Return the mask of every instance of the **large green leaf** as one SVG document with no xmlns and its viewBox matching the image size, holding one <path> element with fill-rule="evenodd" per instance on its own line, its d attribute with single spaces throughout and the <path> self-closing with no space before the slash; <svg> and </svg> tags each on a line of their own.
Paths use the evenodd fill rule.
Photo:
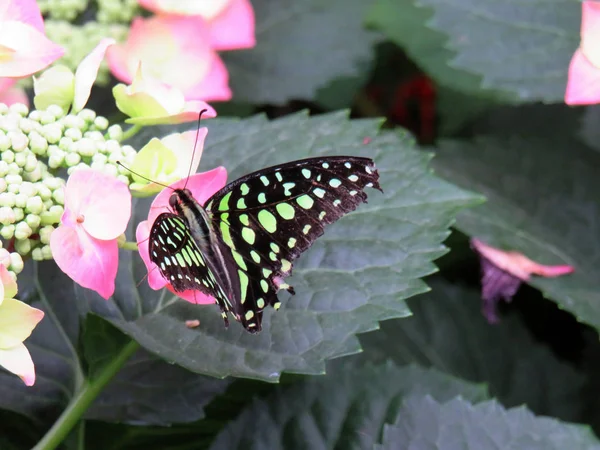
<svg viewBox="0 0 600 450">
<path fill-rule="evenodd" d="M 459 448 L 465 450 L 525 449 L 530 450 L 599 450 L 600 444 L 588 427 L 563 423 L 554 419 L 535 416 L 524 407 L 506 410 L 494 400 L 474 405 L 465 399 L 457 398 L 445 403 L 427 396 L 410 398 L 403 405 L 394 424 L 385 426 L 382 445 L 376 445 L 373 449 L 382 450 L 404 448 L 408 449 L 451 450 Z"/>
<path fill-rule="evenodd" d="M 252 0 L 256 18 L 256 47 L 250 50 L 224 53 L 223 57 L 229 71 L 235 100 L 253 103 L 284 103 L 291 99 L 313 99 L 319 90 L 329 87 L 333 83 L 336 89 L 350 98 L 347 87 L 352 89 L 359 84 L 369 66 L 373 56 L 373 44 L 381 39 L 379 34 L 363 29 L 363 19 L 370 2 L 362 0 L 285 0 L 276 1 L 264 0 Z M 322 91 L 325 102 L 331 103 L 330 95 Z"/>
<path fill-rule="evenodd" d="M 368 24 L 379 30 L 407 51 L 411 58 L 439 83 L 458 92 L 469 93 L 478 97 L 495 98 L 511 101 L 536 101 L 557 102 L 563 99 L 569 61 L 579 42 L 580 2 L 569 0 L 532 1 L 511 3 L 488 0 L 377 0 L 368 17 Z"/>
<path fill-rule="evenodd" d="M 587 396 L 584 392 L 585 375 L 560 359 L 547 347 L 535 339 L 517 314 L 504 315 L 498 325 L 490 325 L 481 313 L 481 302 L 479 292 L 476 288 L 453 284 L 438 276 L 427 281 L 433 291 L 407 301 L 414 316 L 406 319 L 387 321 L 382 324 L 381 330 L 363 335 L 361 341 L 365 351 L 361 357 L 372 361 L 384 361 L 391 357 L 398 364 L 416 363 L 423 366 L 430 366 L 466 380 L 488 384 L 491 395 L 498 398 L 506 407 L 525 405 L 536 414 L 553 416 L 564 420 L 580 422 L 585 420 L 585 410 L 588 406 Z"/>
<path fill-rule="evenodd" d="M 582 144 L 565 132 L 557 122 L 556 127 L 546 125 L 547 136 L 528 136 L 525 132 L 529 121 L 513 112 L 513 116 L 521 120 L 521 136 L 511 136 L 512 122 L 506 121 L 496 136 L 479 136 L 473 142 L 447 141 L 440 143 L 440 151 L 435 161 L 437 171 L 452 181 L 485 194 L 489 201 L 459 216 L 457 227 L 467 235 L 479 237 L 489 244 L 501 248 L 516 250 L 543 264 L 569 264 L 575 267 L 575 274 L 552 279 L 532 277 L 529 283 L 542 291 L 545 295 L 576 316 L 581 321 L 600 328 L 600 283 L 597 274 L 597 259 L 600 252 L 600 220 L 599 208 L 600 180 L 597 173 L 600 166 L 600 155 Z"/>
<path fill-rule="evenodd" d="M 399 368 L 391 364 L 374 367 L 357 368 L 351 365 L 340 367 L 325 377 L 314 378 L 292 386 L 277 388 L 274 393 L 263 399 L 257 400 L 219 434 L 211 446 L 210 450 L 261 449 L 320 449 L 329 448 L 352 449 L 367 449 L 379 441 L 383 425 L 394 421 L 403 401 L 410 396 L 429 395 L 443 403 L 459 395 L 476 402 L 486 398 L 485 390 L 480 386 L 473 385 L 435 371 L 414 367 Z"/>
<path fill-rule="evenodd" d="M 285 301 L 280 311 L 267 310 L 263 322 L 263 332 L 251 336 L 235 321 L 225 330 L 216 305 L 198 306 L 177 299 L 173 295 L 151 291 L 144 282 L 137 292 L 136 287 L 146 271 L 139 258 L 132 259 L 133 269 L 123 263 L 114 303 L 93 302 L 95 312 L 106 317 L 116 326 L 154 354 L 196 372 L 221 377 L 230 375 L 276 381 L 282 371 L 312 374 L 323 373 L 326 359 L 359 351 L 359 345 L 355 335 L 376 328 L 380 320 L 409 315 L 404 299 L 428 289 L 419 278 L 435 271 L 432 261 L 446 251 L 441 244 L 457 212 L 479 200 L 471 194 L 455 188 L 432 175 L 427 166 L 430 156 L 412 149 L 412 139 L 406 135 L 386 133 L 379 136 L 379 120 L 348 121 L 344 112 L 314 117 L 298 114 L 271 122 L 260 116 L 241 121 L 224 119 L 211 120 L 201 166 L 207 170 L 219 165 L 227 166 L 232 180 L 244 174 L 274 164 L 317 155 L 360 155 L 373 157 L 380 171 L 384 194 L 374 191 L 369 193 L 369 202 L 331 227 L 299 261 L 290 282 L 296 288 L 296 296 Z M 134 217 L 134 224 L 145 218 L 148 210 L 147 202 L 140 202 Z M 193 329 L 186 328 L 184 320 L 200 319 L 200 326 Z M 92 298 L 95 294 L 83 289 L 77 289 L 81 297 Z"/>
</svg>

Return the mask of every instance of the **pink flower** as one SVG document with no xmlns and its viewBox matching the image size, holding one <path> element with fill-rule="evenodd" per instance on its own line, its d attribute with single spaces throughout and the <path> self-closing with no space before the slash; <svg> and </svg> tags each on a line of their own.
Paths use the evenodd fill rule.
<svg viewBox="0 0 600 450">
<path fill-rule="evenodd" d="M 582 7 L 581 44 L 574 54 L 569 67 L 568 79 L 565 96 L 565 103 L 570 105 L 595 104 L 600 102 L 600 3 L 593 1 L 583 1 Z"/>
<path fill-rule="evenodd" d="M 255 21 L 253 9 L 249 0 L 220 0 L 187 2 L 179 0 L 137 0 L 140 5 L 158 14 L 199 15 L 207 21 L 212 49 L 220 51 L 255 47 Z"/>
<path fill-rule="evenodd" d="M 35 383 L 35 370 L 33 362 L 29 353 L 23 342 L 31 333 L 44 316 L 43 311 L 29 306 L 22 302 L 13 298 L 17 292 L 17 285 L 5 266 L 0 264 L 0 366 L 20 377 L 28 387 Z"/>
<path fill-rule="evenodd" d="M 18 103 L 28 105 L 29 101 L 26 92 L 21 88 L 14 86 L 4 89 L 0 88 L 0 103 L 3 103 L 9 106 L 13 104 Z M 0 86 L 2 83 L 1 79 L 0 81 Z M 9 79 L 2 79 L 7 80 Z"/>
<path fill-rule="evenodd" d="M 192 303 L 203 304 L 214 303 L 214 299 L 198 291 L 188 290 L 181 293 L 175 292 L 170 284 L 161 274 L 156 265 L 149 260 L 149 238 L 151 227 L 158 216 L 164 212 L 172 211 L 169 205 L 169 199 L 172 194 L 172 189 L 163 189 L 152 202 L 149 213 L 148 220 L 140 222 L 136 231 L 136 237 L 140 254 L 148 270 L 148 282 L 150 287 L 155 290 L 165 287 L 180 297 Z M 222 166 L 206 172 L 199 173 L 173 183 L 170 187 L 174 189 L 185 187 L 192 192 L 195 199 L 202 205 L 216 192 L 225 185 L 227 176 L 226 169 Z"/>
<path fill-rule="evenodd" d="M 198 120 L 199 113 L 203 110 L 207 110 L 202 117 L 207 118 L 216 117 L 216 113 L 212 107 L 203 101 L 186 101 L 182 92 L 177 88 L 165 84 L 157 80 L 142 74 L 141 62 L 131 85 L 118 84 L 112 89 L 118 109 L 130 117 L 126 122 L 145 126 L 161 124 L 175 124 Z"/>
<path fill-rule="evenodd" d="M 47 39 L 44 33 L 42 16 L 35 0 L 3 0 L 0 5 L 0 77 L 20 78 L 28 76 L 46 67 L 64 54 L 64 49 Z"/>
<path fill-rule="evenodd" d="M 231 99 L 231 92 L 228 85 L 228 73 L 223 63 L 211 46 L 206 23 L 201 17 L 169 16 L 156 16 L 149 19 L 136 18 L 132 24 L 126 44 L 112 46 L 107 53 L 108 64 L 115 77 L 126 83 L 131 83 L 141 62 L 143 66 L 145 74 L 166 84 L 177 88 L 182 91 L 186 100 L 225 101 Z"/>
<path fill-rule="evenodd" d="M 50 244 L 53 257 L 60 269 L 81 286 L 94 290 L 107 300 L 113 294 L 118 265 L 118 247 L 117 238 L 124 233 L 131 214 L 131 195 L 126 185 L 114 177 L 95 170 L 80 169 L 72 173 L 67 181 L 65 192 L 65 210 L 61 220 L 61 224 L 51 235 Z"/>
</svg>

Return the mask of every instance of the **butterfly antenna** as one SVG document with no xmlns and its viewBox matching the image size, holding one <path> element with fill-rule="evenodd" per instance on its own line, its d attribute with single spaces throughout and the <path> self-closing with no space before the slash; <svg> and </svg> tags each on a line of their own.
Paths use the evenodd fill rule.
<svg viewBox="0 0 600 450">
<path fill-rule="evenodd" d="M 133 174 L 148 181 L 170 189 L 174 191 L 175 191 L 175 189 L 169 186 L 151 179 L 140 174 L 127 167 L 119 161 L 117 161 L 116 164 L 124 168 Z"/>
<path fill-rule="evenodd" d="M 187 185 L 192 169 L 197 145 L 199 137 L 200 125 L 202 115 L 208 111 L 207 109 L 202 109 L 204 110 L 201 110 L 198 117 L 197 128 L 196 136 L 193 149 L 191 160 L 189 168 L 188 173 L 183 189 L 185 189 Z"/>
</svg>

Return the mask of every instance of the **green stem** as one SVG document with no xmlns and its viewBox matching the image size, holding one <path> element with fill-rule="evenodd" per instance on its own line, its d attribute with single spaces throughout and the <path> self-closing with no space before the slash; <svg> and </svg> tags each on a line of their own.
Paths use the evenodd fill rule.
<svg viewBox="0 0 600 450">
<path fill-rule="evenodd" d="M 119 242 L 118 245 L 119 247 L 127 250 L 138 251 L 138 246 L 137 242 L 125 241 L 123 242 Z"/>
<path fill-rule="evenodd" d="M 121 350 L 112 361 L 99 371 L 93 380 L 86 380 L 58 419 L 38 444 L 34 448 L 34 450 L 51 450 L 56 448 L 62 442 L 72 429 L 79 421 L 87 409 L 112 378 L 122 367 L 132 354 L 140 347 L 136 341 L 132 340 L 120 349 Z"/>
<path fill-rule="evenodd" d="M 130 138 L 136 134 L 141 130 L 142 126 L 140 125 L 133 125 L 123 132 L 122 139 L 120 140 L 124 141 Z"/>
</svg>

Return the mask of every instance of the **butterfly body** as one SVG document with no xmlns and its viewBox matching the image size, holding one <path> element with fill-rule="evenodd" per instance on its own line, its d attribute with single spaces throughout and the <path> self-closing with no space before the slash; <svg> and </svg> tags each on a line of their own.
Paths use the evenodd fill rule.
<svg viewBox="0 0 600 450">
<path fill-rule="evenodd" d="M 293 288 L 283 281 L 291 273 L 293 260 L 323 234 L 325 225 L 333 222 L 366 200 L 365 187 L 371 187 L 381 190 L 373 161 L 367 158 L 349 157 L 323 157 L 296 161 L 258 171 L 235 180 L 216 193 L 202 206 L 193 197 L 189 190 L 175 189 L 169 202 L 173 211 L 159 215 L 151 229 L 149 250 L 151 259 L 176 292 L 195 289 L 215 298 L 226 324 L 228 311 L 251 333 L 260 331 L 262 312 L 268 304 L 277 309 L 280 305 L 276 292 L 284 288 L 293 294 Z"/>
</svg>

